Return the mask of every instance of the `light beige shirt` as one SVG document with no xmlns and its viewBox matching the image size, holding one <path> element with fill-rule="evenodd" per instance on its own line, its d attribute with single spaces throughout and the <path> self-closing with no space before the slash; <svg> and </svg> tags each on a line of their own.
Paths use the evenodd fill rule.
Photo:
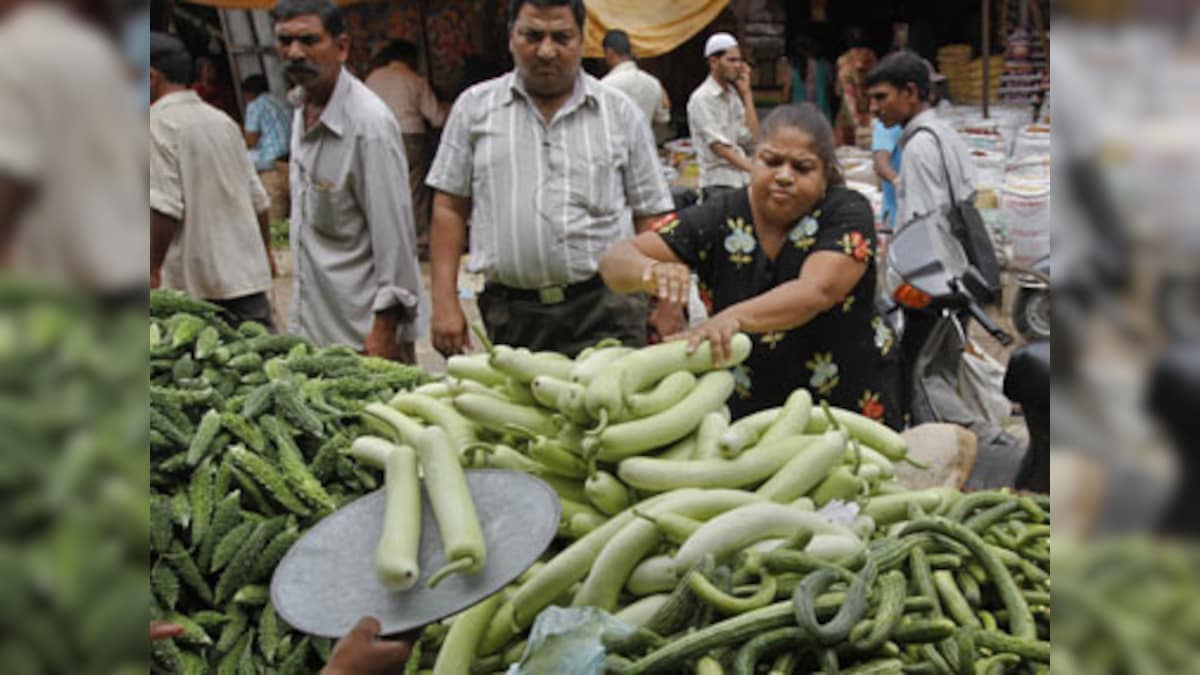
<svg viewBox="0 0 1200 675">
<path fill-rule="evenodd" d="M 935 109 L 930 108 L 913 117 L 906 125 L 900 139 L 901 165 L 899 180 L 897 184 L 897 211 L 896 226 L 900 227 L 916 218 L 943 208 L 951 203 L 951 194 L 957 202 L 972 200 L 977 186 L 977 169 L 961 136 L 939 118 Z"/>
<path fill-rule="evenodd" d="M 531 101 L 514 71 L 466 90 L 454 104 L 426 182 L 431 188 L 471 199 L 469 269 L 496 283 L 527 289 L 584 281 L 596 273 L 601 256 L 612 243 L 634 235 L 633 217 L 661 214 L 674 209 L 648 125 L 631 99 L 581 72 L 572 95 L 548 124 Z"/>
<path fill-rule="evenodd" d="M 667 124 L 670 120 L 670 112 L 663 104 L 664 90 L 659 80 L 652 75 L 640 69 L 634 61 L 625 61 L 614 66 L 610 72 L 601 79 L 602 83 L 623 92 L 633 100 L 644 114 L 650 124 Z"/>
<path fill-rule="evenodd" d="M 378 95 L 394 113 L 403 133 L 408 134 L 420 134 L 426 132 L 425 121 L 432 127 L 439 128 L 445 123 L 445 111 L 440 105 L 428 81 L 405 64 L 393 62 L 370 73 L 365 82 L 366 86 Z"/>
<path fill-rule="evenodd" d="M 201 100 L 193 90 L 168 93 L 150 107 L 150 208 L 181 221 L 182 226 L 168 250 L 162 269 L 163 286 L 179 289 L 202 299 L 232 299 L 268 290 L 272 283 L 257 214 L 268 209 L 270 201 L 246 152 L 244 138 L 237 124 L 226 114 Z"/>
<path fill-rule="evenodd" d="M 310 131 L 305 129 L 303 106 L 296 110 L 291 147 L 291 240 L 294 270 L 293 298 L 288 329 L 320 345 L 345 344 L 361 351 L 377 312 L 396 308 L 401 313 L 397 340 L 414 341 L 421 286 L 405 154 L 400 129 L 388 106 L 359 80 L 343 69 L 320 119 Z"/>
<path fill-rule="evenodd" d="M 745 107 L 737 91 L 733 86 L 721 87 L 710 75 L 690 96 L 687 107 L 688 121 L 700 171 L 699 185 L 703 188 L 717 186 L 742 187 L 749 183 L 749 174 L 716 154 L 711 147 L 714 142 L 728 146 L 736 153 L 745 157 L 747 148 L 753 139 L 745 120 Z"/>
<path fill-rule="evenodd" d="M 146 207 L 146 111 L 138 103 L 126 64 L 112 44 L 90 26 L 75 19 L 58 3 L 26 3 L 0 21 L 0 44 L 5 48 L 0 63 L 0 172 L 30 184 L 36 191 L 32 201 L 17 221 L 9 257 L 13 268 L 60 284 L 95 291 L 120 291 L 148 283 L 149 213 Z"/>
</svg>

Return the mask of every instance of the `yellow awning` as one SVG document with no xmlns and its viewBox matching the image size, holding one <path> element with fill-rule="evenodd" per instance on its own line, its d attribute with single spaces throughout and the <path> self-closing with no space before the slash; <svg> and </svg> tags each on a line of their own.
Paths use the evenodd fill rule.
<svg viewBox="0 0 1200 675">
<path fill-rule="evenodd" d="M 274 8 L 278 0 L 182 0 L 189 3 L 209 6 L 224 9 L 251 9 L 270 10 Z M 336 0 L 337 4 L 344 6 L 347 5 L 357 4 L 360 0 Z"/>
<path fill-rule="evenodd" d="M 629 34 L 635 55 L 641 58 L 657 56 L 671 51 L 691 38 L 711 23 L 729 3 L 729 0 L 673 0 L 669 3 L 650 0 L 587 0 L 585 4 L 587 16 L 585 27 L 585 57 L 603 57 L 601 44 L 604 34 L 611 29 L 621 29 Z"/>
</svg>

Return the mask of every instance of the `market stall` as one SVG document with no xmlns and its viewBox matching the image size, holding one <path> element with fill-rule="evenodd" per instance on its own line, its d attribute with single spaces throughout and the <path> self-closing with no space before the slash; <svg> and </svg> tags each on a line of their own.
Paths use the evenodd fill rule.
<svg viewBox="0 0 1200 675">
<path fill-rule="evenodd" d="M 914 489 L 897 479 L 901 465 L 918 464 L 906 438 L 859 413 L 831 408 L 799 388 L 783 406 L 731 421 L 724 404 L 737 384 L 729 368 L 749 354 L 750 340 L 735 336 L 732 362 L 715 368 L 706 345 L 687 356 L 680 341 L 636 350 L 601 343 L 575 359 L 490 344 L 485 353 L 451 358 L 443 378 L 334 347 L 320 350 L 293 336 L 266 334 L 257 324 L 229 325 L 215 306 L 157 290 L 151 298 L 151 617 L 183 625 L 183 635 L 152 647 L 153 666 L 169 672 L 315 672 L 328 659 L 334 641 L 295 631 L 280 617 L 271 585 L 277 564 L 316 523 L 380 487 L 408 497 L 418 490 L 415 458 L 406 490 L 392 464 L 415 448 L 426 482 L 437 480 L 425 456 L 449 451 L 456 473 L 494 467 L 534 476 L 552 489 L 562 510 L 556 537 L 534 565 L 499 593 L 451 618 L 426 625 L 414 647 L 412 667 L 440 672 L 565 672 L 566 664 L 591 661 L 595 672 L 752 672 L 765 663 L 787 673 L 839 666 L 845 672 L 950 672 L 971 668 L 1040 672 L 1049 660 L 1049 498 L 997 490 L 964 495 L 951 485 Z M 413 569 L 402 583 L 378 581 L 381 594 L 422 593 L 435 569 Z M 469 582 L 500 543 L 486 540 L 452 572 Z M 452 541 L 444 513 L 433 504 L 443 540 Z M 479 501 L 480 493 L 463 489 L 454 499 Z M 404 518 L 420 517 L 409 501 Z"/>
</svg>

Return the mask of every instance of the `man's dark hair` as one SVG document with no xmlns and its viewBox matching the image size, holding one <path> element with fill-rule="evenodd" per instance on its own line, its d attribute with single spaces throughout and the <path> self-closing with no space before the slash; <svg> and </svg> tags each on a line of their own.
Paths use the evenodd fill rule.
<svg viewBox="0 0 1200 675">
<path fill-rule="evenodd" d="M 315 15 L 319 17 L 326 32 L 335 37 L 344 34 L 346 30 L 344 15 L 340 7 L 331 0 L 280 0 L 271 13 L 272 18 L 275 23 L 309 15 Z"/>
<path fill-rule="evenodd" d="M 865 81 L 865 86 L 869 87 L 881 84 L 889 84 L 903 91 L 910 82 L 916 86 L 918 95 L 921 100 L 928 100 L 930 89 L 930 72 L 928 64 L 918 55 L 910 51 L 904 50 L 889 54 L 870 70 Z"/>
<path fill-rule="evenodd" d="M 759 133 L 760 141 L 769 138 L 782 128 L 794 128 L 807 134 L 812 138 L 813 146 L 812 150 L 821 159 L 828 185 L 839 185 L 844 183 L 836 152 L 836 145 L 832 129 L 826 116 L 811 103 L 806 102 L 799 104 L 789 104 L 777 106 L 761 123 Z"/>
<path fill-rule="evenodd" d="M 508 19 L 510 28 L 514 23 L 522 6 L 527 4 L 538 8 L 557 7 L 561 6 L 570 8 L 573 14 L 578 28 L 582 31 L 584 26 L 585 15 L 584 6 L 582 0 L 511 0 Z"/>
<path fill-rule="evenodd" d="M 402 39 L 397 39 L 390 42 L 381 50 L 380 55 L 381 63 L 385 64 L 397 61 L 404 62 L 414 69 L 418 68 L 419 62 L 419 54 L 417 46 L 413 43 Z"/>
<path fill-rule="evenodd" d="M 628 35 L 624 30 L 614 29 L 607 32 L 604 37 L 602 43 L 603 48 L 611 50 L 618 55 L 624 57 L 633 57 L 632 46 Z"/>
<path fill-rule="evenodd" d="M 192 78 L 192 58 L 181 40 L 168 34 L 157 32 L 150 32 L 150 54 L 149 63 L 150 67 L 160 72 L 169 81 L 174 84 L 189 84 Z"/>
<path fill-rule="evenodd" d="M 243 80 L 241 87 L 244 92 L 249 94 L 258 95 L 265 93 L 269 91 L 269 86 L 265 77 L 261 74 L 255 74 L 249 76 Z"/>
</svg>

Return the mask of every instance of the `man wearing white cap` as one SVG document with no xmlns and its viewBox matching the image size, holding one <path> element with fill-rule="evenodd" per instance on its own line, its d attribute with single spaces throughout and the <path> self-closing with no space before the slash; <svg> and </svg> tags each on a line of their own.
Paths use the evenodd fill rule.
<svg viewBox="0 0 1200 675">
<path fill-rule="evenodd" d="M 690 96 L 687 108 L 689 125 L 700 169 L 700 189 L 705 200 L 720 190 L 743 188 L 748 182 L 751 163 L 746 150 L 758 130 L 758 119 L 753 103 L 750 81 L 750 68 L 743 58 L 735 38 L 728 33 L 715 33 L 707 40 L 704 52 L 709 64 L 710 75 Z"/>
</svg>

